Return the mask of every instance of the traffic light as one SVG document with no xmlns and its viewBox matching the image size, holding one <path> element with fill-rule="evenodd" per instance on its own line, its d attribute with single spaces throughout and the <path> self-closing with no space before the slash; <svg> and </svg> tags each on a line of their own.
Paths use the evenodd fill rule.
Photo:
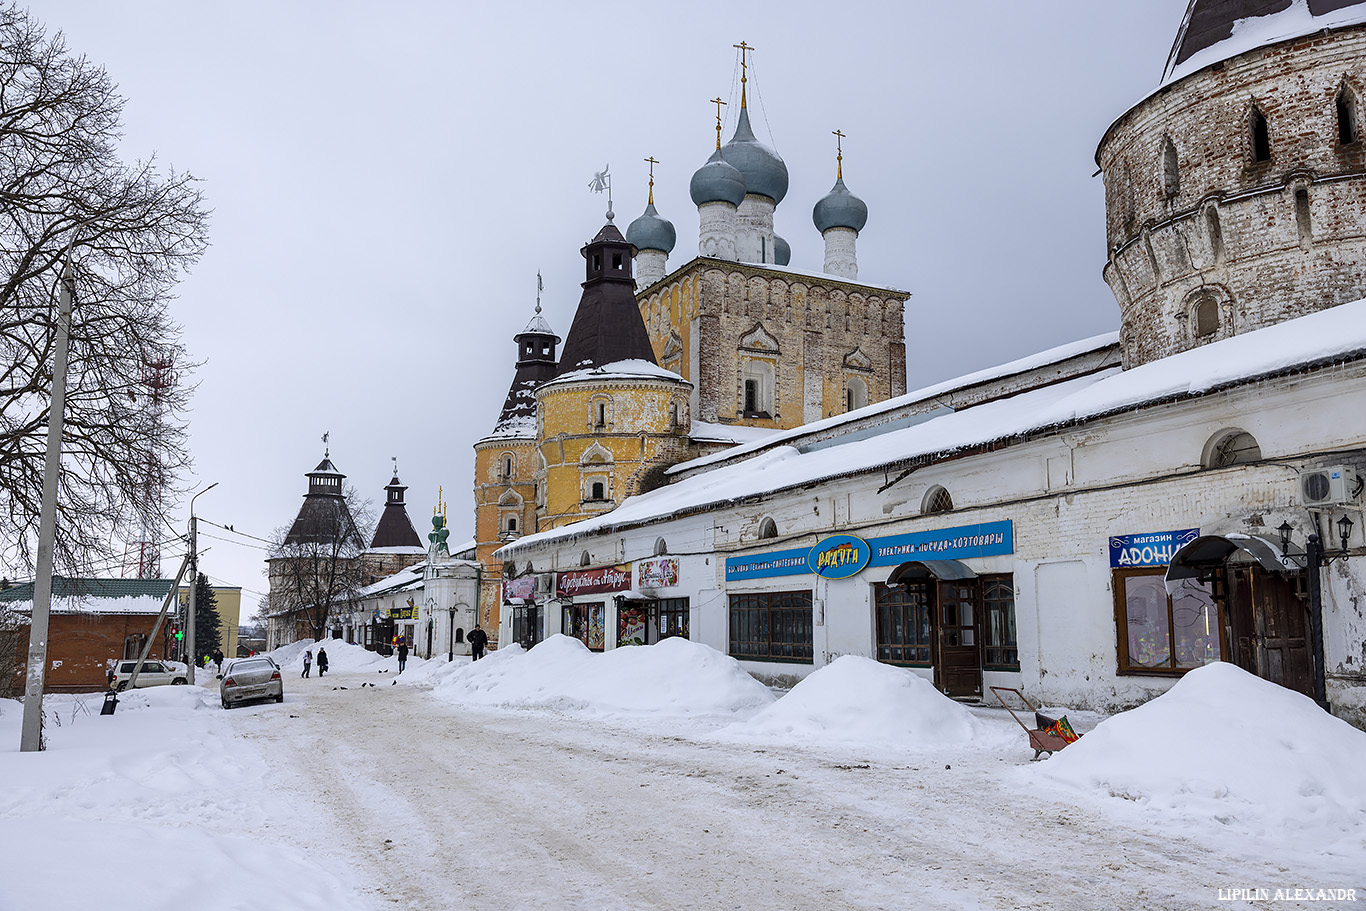
<svg viewBox="0 0 1366 911">
<path fill-rule="evenodd" d="M 171 636 L 175 641 L 180 642 L 184 640 L 184 632 L 172 626 L 171 631 Z"/>
</svg>

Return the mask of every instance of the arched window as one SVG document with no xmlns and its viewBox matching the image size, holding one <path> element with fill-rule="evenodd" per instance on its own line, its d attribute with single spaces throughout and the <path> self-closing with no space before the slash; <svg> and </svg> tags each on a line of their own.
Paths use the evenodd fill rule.
<svg viewBox="0 0 1366 911">
<path fill-rule="evenodd" d="M 666 540 L 660 536 L 656 541 L 654 546 L 653 553 L 654 556 L 662 556 L 668 554 L 668 546 Z"/>
<path fill-rule="evenodd" d="M 1191 328 L 1192 334 L 1195 338 L 1207 338 L 1217 333 L 1220 326 L 1219 302 L 1217 297 L 1209 292 L 1196 296 L 1190 311 Z"/>
<path fill-rule="evenodd" d="M 1164 143 L 1162 157 L 1162 189 L 1163 197 L 1167 199 L 1173 199 L 1179 194 L 1179 173 L 1177 153 L 1173 141 L 1168 137 Z"/>
<path fill-rule="evenodd" d="M 922 502 L 922 514 L 932 514 L 948 512 L 954 510 L 953 502 L 950 494 L 943 486 L 935 485 L 927 491 Z"/>
<path fill-rule="evenodd" d="M 1210 204 L 1205 211 L 1206 222 L 1212 254 L 1216 265 L 1223 265 L 1226 257 L 1226 252 L 1219 214 L 1216 206 Z"/>
<path fill-rule="evenodd" d="M 580 560 L 580 567 L 588 567 L 591 563 L 591 557 L 589 552 L 586 549 L 582 554 Z"/>
<path fill-rule="evenodd" d="M 1271 149 L 1269 137 L 1269 128 L 1265 117 L 1255 105 L 1250 109 L 1249 124 L 1251 147 L 1254 162 L 1258 163 L 1271 161 Z"/>
<path fill-rule="evenodd" d="M 512 478 L 514 465 L 514 456 L 510 453 L 503 454 L 502 475 L 504 479 Z"/>
<path fill-rule="evenodd" d="M 760 524 L 758 535 L 759 539 L 773 539 L 778 537 L 778 531 L 775 520 L 770 517 L 765 517 Z"/>
<path fill-rule="evenodd" d="M 1336 107 L 1339 136 L 1339 144 L 1346 145 L 1355 142 L 1359 137 L 1356 99 L 1348 86 L 1343 85 L 1336 98 Z"/>
<path fill-rule="evenodd" d="M 773 361 L 760 359 L 746 359 L 742 366 L 742 417 L 772 418 L 775 410 L 774 385 L 775 370 Z"/>
<path fill-rule="evenodd" d="M 846 391 L 846 411 L 852 411 L 864 407 L 868 404 L 868 390 L 867 383 L 861 378 L 855 377 L 848 380 Z"/>
<path fill-rule="evenodd" d="M 517 570 L 515 561 L 508 561 L 503 564 L 503 574 L 508 578 L 515 578 L 517 574 Z"/>
<path fill-rule="evenodd" d="M 507 519 L 507 524 L 506 531 L 510 533 L 517 531 L 518 521 L 516 516 L 509 516 Z"/>
<path fill-rule="evenodd" d="M 464 643 L 464 632 L 463 628 L 457 627 L 455 631 L 455 643 Z"/>
<path fill-rule="evenodd" d="M 1244 463 L 1259 461 L 1262 457 L 1259 444 L 1250 433 L 1235 428 L 1223 430 L 1213 436 L 1207 444 L 1202 462 L 1206 468 L 1221 468 Z"/>
<path fill-rule="evenodd" d="M 601 481 L 593 481 L 591 485 L 591 499 L 596 500 L 601 500 L 605 499 L 605 484 Z"/>
<path fill-rule="evenodd" d="M 1307 249 L 1312 240 L 1312 225 L 1309 194 L 1307 188 L 1301 187 L 1295 190 L 1294 196 L 1297 228 L 1301 245 Z"/>
</svg>

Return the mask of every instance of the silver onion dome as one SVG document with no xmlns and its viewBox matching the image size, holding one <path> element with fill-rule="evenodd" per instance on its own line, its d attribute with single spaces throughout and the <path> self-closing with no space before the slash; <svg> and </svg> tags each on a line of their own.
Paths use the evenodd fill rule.
<svg viewBox="0 0 1366 911">
<path fill-rule="evenodd" d="M 742 107 L 734 137 L 720 149 L 722 158 L 737 169 L 742 175 L 747 193 L 765 196 L 772 199 L 775 204 L 780 203 L 787 193 L 789 182 L 788 170 L 781 157 L 755 137 L 750 122 L 747 108 Z"/>
<path fill-rule="evenodd" d="M 822 233 L 831 228 L 838 227 L 848 228 L 860 233 L 865 225 L 868 217 L 868 210 L 866 204 L 847 189 L 841 177 L 837 179 L 831 191 L 816 203 L 813 209 L 813 221 L 817 229 Z"/>
<path fill-rule="evenodd" d="M 636 219 L 628 226 L 625 236 L 627 242 L 632 244 L 639 250 L 656 250 L 667 254 L 671 252 L 676 242 L 676 231 L 671 222 L 659 216 L 652 202 L 647 205 L 643 214 Z"/>
<path fill-rule="evenodd" d="M 786 266 L 790 264 L 791 254 L 790 244 L 783 238 L 775 234 L 773 240 L 774 264 L 781 266 Z"/>
<path fill-rule="evenodd" d="M 717 149 L 699 171 L 695 172 L 690 181 L 690 194 L 694 204 L 699 206 L 714 202 L 726 202 L 737 207 L 743 200 L 746 193 L 746 187 L 744 179 L 740 172 L 721 157 L 721 151 Z"/>
</svg>

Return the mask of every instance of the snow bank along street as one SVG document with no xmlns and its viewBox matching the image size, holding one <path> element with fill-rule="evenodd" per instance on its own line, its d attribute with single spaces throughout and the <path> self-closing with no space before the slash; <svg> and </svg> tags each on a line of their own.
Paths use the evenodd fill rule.
<svg viewBox="0 0 1366 911">
<path fill-rule="evenodd" d="M 841 658 L 779 698 L 714 649 L 681 640 L 593 655 L 576 641 L 556 636 L 530 652 L 507 648 L 478 663 L 411 660 L 400 678 L 394 661 L 339 642 L 328 644 L 334 673 L 300 680 L 302 642 L 275 653 L 286 672 L 287 702 L 222 711 L 211 688 L 163 687 L 124 695 L 115 716 L 98 717 L 99 697 L 48 697 L 48 752 L 17 753 L 19 706 L 2 704 L 0 850 L 9 871 L 54 871 L 0 877 L 0 910 L 35 911 L 102 904 L 140 870 L 139 909 L 548 909 L 1264 907 L 1223 901 L 1239 888 L 1351 890 L 1366 899 L 1366 734 L 1326 715 L 1307 699 L 1222 664 L 1192 672 L 1165 697 L 1106 720 L 1072 714 L 1084 738 L 1050 760 L 1032 764 L 1023 732 L 1005 713 L 951 702 L 910 673 L 861 658 Z M 1361 907 L 1346 900 L 1312 902 L 1312 907 Z"/>
</svg>

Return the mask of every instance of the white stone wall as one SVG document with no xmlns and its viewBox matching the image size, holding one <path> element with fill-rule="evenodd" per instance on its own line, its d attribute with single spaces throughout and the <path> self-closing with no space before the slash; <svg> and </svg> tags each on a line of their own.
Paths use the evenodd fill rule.
<svg viewBox="0 0 1366 911">
<path fill-rule="evenodd" d="M 774 201 L 764 196 L 748 194 L 738 208 L 736 216 L 736 254 L 733 258 L 741 262 L 756 263 L 774 263 L 774 212 L 776 207 Z"/>
<path fill-rule="evenodd" d="M 732 261 L 736 259 L 736 231 L 737 211 L 736 207 L 727 202 L 713 202 L 699 206 L 699 255 Z"/>
<path fill-rule="evenodd" d="M 837 276 L 851 280 L 856 280 L 858 276 L 856 253 L 857 232 L 852 229 L 843 227 L 832 227 L 822 233 L 825 245 L 823 271 L 827 274 Z"/>
<path fill-rule="evenodd" d="M 635 259 L 635 267 L 636 285 L 638 289 L 647 288 L 659 281 L 667 274 L 667 254 L 662 251 L 654 250 L 640 250 Z"/>
</svg>

